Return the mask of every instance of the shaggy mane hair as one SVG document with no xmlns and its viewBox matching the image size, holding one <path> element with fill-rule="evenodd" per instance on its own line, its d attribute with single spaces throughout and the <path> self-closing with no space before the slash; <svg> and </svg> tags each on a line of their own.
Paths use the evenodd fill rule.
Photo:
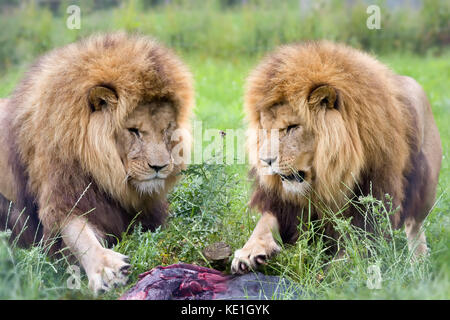
<svg viewBox="0 0 450 320">
<path fill-rule="evenodd" d="M 25 214 L 20 218 L 13 231 L 17 236 L 26 221 L 34 223 L 28 225 L 26 233 L 36 233 L 37 223 L 45 219 L 45 226 L 60 225 L 70 211 L 88 213 L 89 221 L 103 235 L 109 234 L 119 236 L 139 211 L 139 220 L 147 228 L 153 229 L 164 221 L 167 209 L 166 193 L 175 182 L 175 177 L 161 194 L 142 196 L 126 182 L 126 174 L 113 139 L 115 133 L 139 102 L 160 99 L 169 99 L 175 107 L 177 127 L 189 130 L 189 122 L 194 100 L 192 77 L 186 66 L 168 49 L 147 37 L 122 33 L 114 33 L 92 36 L 83 40 L 52 51 L 40 58 L 30 69 L 13 94 L 6 107 L 8 132 L 9 164 L 13 171 L 16 184 L 16 208 L 26 208 Z M 114 91 L 118 97 L 117 109 L 108 117 L 99 117 L 92 113 L 87 96 L 89 89 L 99 85 L 104 86 Z M 38 208 L 49 202 L 44 198 L 50 196 L 59 209 L 52 207 Z M 29 244 L 28 236 L 22 235 L 22 244 Z M 43 230 L 46 237 L 51 236 L 54 230 Z M 38 212 L 45 209 L 47 213 L 37 219 Z M 186 137 L 182 143 L 190 143 L 190 137 Z M 94 121 L 96 125 L 87 126 Z"/>
<path fill-rule="evenodd" d="M 383 199 L 386 192 L 393 197 L 393 208 L 403 208 L 390 218 L 395 229 L 401 226 L 406 216 L 415 214 L 414 203 L 420 206 L 420 194 L 427 175 L 427 165 L 420 150 L 421 139 L 415 110 L 409 106 L 411 102 L 399 86 L 396 75 L 387 67 L 368 54 L 346 46 L 323 41 L 283 46 L 263 59 L 248 78 L 245 96 L 245 108 L 250 132 L 261 129 L 260 111 L 280 103 L 288 103 L 305 122 L 305 126 L 314 132 L 317 144 L 313 164 L 316 176 L 311 197 L 314 205 L 312 216 L 320 219 L 323 214 L 322 208 L 340 209 L 351 199 L 371 193 L 378 199 Z M 255 167 L 258 161 L 258 141 L 249 137 L 247 143 L 248 153 L 256 175 L 255 190 L 250 204 L 263 212 L 271 212 L 277 216 L 283 241 L 290 242 L 296 241 L 298 220 L 305 208 L 305 204 L 282 194 L 280 178 L 271 175 L 269 183 L 260 183 Z M 333 110 L 312 107 L 307 103 L 311 92 L 324 84 L 336 89 L 337 99 Z M 363 220 L 354 208 L 348 208 L 343 215 L 354 217 L 352 222 L 363 227 Z"/>
</svg>

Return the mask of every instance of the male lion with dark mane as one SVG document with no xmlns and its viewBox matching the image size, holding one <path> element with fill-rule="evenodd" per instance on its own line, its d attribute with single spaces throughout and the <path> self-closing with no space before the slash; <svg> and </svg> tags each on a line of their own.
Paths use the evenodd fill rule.
<svg viewBox="0 0 450 320">
<path fill-rule="evenodd" d="M 387 201 L 384 194 L 390 194 L 394 210 L 398 209 L 390 218 L 393 228 L 405 227 L 409 248 L 418 256 L 427 253 L 426 239 L 421 227 L 434 202 L 442 155 L 440 138 L 426 94 L 414 79 L 396 74 L 369 55 L 343 45 L 322 41 L 303 44 L 283 46 L 263 60 L 248 78 L 245 100 L 245 110 L 249 124 L 248 151 L 253 173 L 256 177 L 255 188 L 250 204 L 263 214 L 244 248 L 236 251 L 232 266 L 233 273 L 244 273 L 255 268 L 281 249 L 271 232 L 279 231 L 283 242 L 291 243 L 297 240 L 299 224 L 308 219 L 324 221 L 323 234 L 336 240 L 340 236 L 326 218 L 329 210 L 351 220 L 354 225 L 372 231 L 356 205 L 348 205 L 348 201 L 371 193 L 377 199 Z M 264 134 L 256 134 L 262 130 Z"/>
<path fill-rule="evenodd" d="M 113 240 L 124 232 L 134 218 L 146 229 L 152 230 L 163 223 L 167 209 L 166 194 L 172 188 L 185 164 L 186 157 L 190 156 L 190 116 L 193 103 L 193 89 L 191 76 L 186 66 L 169 50 L 149 38 L 118 33 L 94 36 L 52 51 L 39 59 L 32 67 L 9 99 L 0 102 L 0 171 L 3 179 L 0 183 L 0 221 L 11 229 L 19 244 L 26 246 L 43 240 L 52 244 L 52 251 L 68 248 L 86 271 L 91 290 L 107 290 L 117 284 L 125 284 L 129 271 L 128 257 L 101 246 L 100 239 Z M 9 207 L 11 200 L 14 208 Z"/>
</svg>

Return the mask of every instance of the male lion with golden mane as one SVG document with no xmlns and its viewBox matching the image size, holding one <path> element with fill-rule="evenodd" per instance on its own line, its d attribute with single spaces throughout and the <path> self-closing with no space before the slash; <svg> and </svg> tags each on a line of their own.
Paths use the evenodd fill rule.
<svg viewBox="0 0 450 320">
<path fill-rule="evenodd" d="M 236 251 L 232 266 L 233 273 L 244 273 L 255 268 L 281 249 L 271 233 L 278 230 L 284 243 L 292 243 L 298 238 L 298 225 L 307 219 L 324 221 L 323 234 L 336 239 L 340 236 L 327 220 L 328 209 L 345 217 L 351 217 L 354 225 L 372 231 L 355 205 L 348 205 L 348 200 L 372 193 L 377 199 L 386 201 L 385 194 L 391 195 L 393 207 L 399 209 L 390 217 L 393 228 L 405 227 L 409 248 L 417 255 L 427 253 L 425 236 L 421 226 L 434 202 L 442 155 L 440 138 L 426 94 L 414 79 L 396 74 L 371 56 L 346 46 L 322 41 L 303 44 L 283 46 L 263 60 L 248 78 L 245 100 L 245 110 L 249 124 L 248 151 L 256 184 L 250 204 L 263 214 L 244 248 Z"/>
<path fill-rule="evenodd" d="M 67 247 L 86 271 L 91 290 L 107 290 L 117 284 L 125 284 L 129 271 L 128 257 L 101 246 L 100 240 L 118 238 L 136 216 L 143 228 L 152 230 L 163 222 L 167 211 L 166 195 L 178 178 L 178 174 L 185 166 L 185 158 L 190 156 L 190 116 L 193 103 L 193 89 L 191 75 L 186 66 L 170 51 L 153 40 L 142 36 L 129 36 L 123 32 L 94 36 L 52 51 L 39 59 L 30 69 L 10 98 L 0 103 L 0 171 L 3 179 L 0 183 L 0 191 L 3 196 L 0 200 L 0 220 L 9 227 L 21 245 L 30 245 L 43 239 L 45 243 L 52 243 L 52 252 Z M 9 200 L 15 204 L 9 209 Z"/>
</svg>

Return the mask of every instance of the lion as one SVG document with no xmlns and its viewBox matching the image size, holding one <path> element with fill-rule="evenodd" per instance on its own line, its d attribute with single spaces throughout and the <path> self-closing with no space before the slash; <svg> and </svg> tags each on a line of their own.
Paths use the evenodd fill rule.
<svg viewBox="0 0 450 320">
<path fill-rule="evenodd" d="M 96 293 L 126 283 L 130 268 L 128 257 L 103 246 L 104 239 L 110 244 L 126 230 L 132 221 L 140 223 L 145 230 L 152 230 L 163 223 L 167 213 L 167 195 L 178 179 L 190 154 L 190 117 L 194 102 L 193 81 L 189 70 L 174 53 L 151 38 L 119 32 L 95 35 L 45 54 L 31 67 L 10 98 L 0 103 L 0 145 L 3 151 L 0 157 L 1 183 L 1 220 L 5 221 L 17 242 L 24 246 L 41 242 L 51 245 L 51 253 L 69 251 L 79 262 L 87 274 L 90 288 Z"/>
<path fill-rule="evenodd" d="M 409 247 L 416 257 L 427 253 L 426 239 L 421 225 L 434 203 L 442 156 L 442 149 L 439 135 L 426 94 L 419 84 L 412 78 L 395 74 L 372 56 L 347 46 L 324 41 L 283 46 L 265 58 L 248 77 L 245 97 L 245 111 L 248 122 L 247 149 L 256 185 L 249 205 L 259 210 L 262 215 L 248 241 L 242 248 L 236 251 L 232 263 L 232 273 L 244 273 L 256 268 L 280 250 L 280 243 L 276 241 L 273 234 L 279 232 L 283 243 L 294 243 L 306 219 L 323 222 L 323 233 L 329 238 L 339 239 L 339 235 L 327 218 L 330 212 L 351 219 L 352 224 L 372 232 L 356 205 L 347 206 L 349 201 L 369 194 L 387 204 L 385 194 L 389 193 L 395 213 L 389 218 L 393 229 L 405 227 Z M 334 248 L 333 252 L 339 257 L 343 252 Z"/>
</svg>

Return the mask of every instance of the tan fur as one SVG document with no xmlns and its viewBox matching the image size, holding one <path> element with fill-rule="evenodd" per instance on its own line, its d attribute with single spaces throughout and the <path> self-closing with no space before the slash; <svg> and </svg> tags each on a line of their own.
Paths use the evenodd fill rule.
<svg viewBox="0 0 450 320">
<path fill-rule="evenodd" d="M 284 240 L 288 242 L 295 238 L 298 217 L 311 199 L 313 204 L 313 218 L 321 219 L 325 208 L 337 211 L 359 192 L 368 194 L 372 182 L 374 196 L 382 200 L 386 192 L 393 196 L 393 206 L 400 209 L 391 219 L 394 228 L 399 228 L 405 223 L 415 225 L 407 227 L 408 239 L 419 234 L 418 230 L 433 204 L 442 154 L 439 136 L 426 96 L 420 86 L 412 79 L 395 75 L 392 71 L 369 55 L 345 46 L 323 41 L 303 44 L 283 46 L 263 60 L 248 77 L 245 99 L 245 110 L 249 125 L 249 131 L 247 144 L 249 157 L 256 175 L 256 189 L 251 203 L 265 214 L 269 213 L 277 216 Z M 256 134 L 261 129 L 272 130 L 278 137 L 279 146 L 276 153 L 268 147 L 271 134 L 261 135 Z M 306 176 L 301 183 L 294 182 L 287 184 L 282 177 L 297 172 Z M 353 217 L 352 223 L 362 224 L 355 210 L 346 209 L 344 215 Z M 248 257 L 251 261 L 248 267 L 256 267 L 255 257 Z M 332 228 L 327 229 L 328 236 L 337 237 Z M 424 251 L 423 244 L 419 252 Z M 424 237 L 420 236 L 422 245 Z"/>
<path fill-rule="evenodd" d="M 184 160 L 173 161 L 172 148 L 178 143 L 182 145 L 184 154 L 189 154 L 190 144 L 189 121 L 194 99 L 191 75 L 182 62 L 170 51 L 147 37 L 126 35 L 124 32 L 94 36 L 52 51 L 39 59 L 6 104 L 0 104 L 7 132 L 2 132 L 1 146 L 8 146 L 8 165 L 5 165 L 5 155 L 0 160 L 2 173 L 15 169 L 15 176 L 9 181 L 0 185 L 2 194 L 22 207 L 34 202 L 38 209 L 38 218 L 43 227 L 44 238 L 48 239 L 61 231 L 64 242 L 87 270 L 91 287 L 97 292 L 103 284 L 123 283 L 123 262 L 110 262 L 121 258 L 104 250 L 91 234 L 100 239 L 110 233 L 119 237 L 134 216 L 139 212 L 144 225 L 151 229 L 160 224 L 165 213 L 165 196 L 178 178 L 178 174 L 185 166 Z M 176 130 L 182 130 L 181 139 L 171 141 L 171 134 Z M 9 184 L 18 187 L 23 179 L 23 190 L 9 191 Z M 112 272 L 117 273 L 117 279 L 108 279 Z M 80 255 L 81 250 L 90 258 L 84 260 Z M 80 222 L 78 216 L 84 216 L 87 222 Z M 158 172 L 157 167 L 165 167 Z M 79 233 L 79 239 L 73 233 Z"/>
<path fill-rule="evenodd" d="M 403 138 L 407 135 L 407 123 L 404 118 L 409 116 L 399 108 L 382 108 L 381 102 L 394 106 L 399 104 L 396 100 L 396 88 L 391 71 L 369 56 L 358 51 L 324 42 L 320 45 L 288 46 L 282 48 L 260 64 L 248 79 L 245 107 L 250 129 L 260 128 L 260 112 L 284 101 L 292 107 L 293 111 L 303 121 L 308 129 L 315 132 L 318 138 L 316 154 L 321 155 L 314 158 L 318 181 L 315 191 L 325 200 L 329 201 L 341 191 L 343 182 L 351 189 L 355 179 L 352 174 L 358 174 L 367 162 L 383 162 L 385 158 L 396 157 L 392 170 L 399 178 L 407 161 L 408 151 L 407 141 Z M 330 112 L 324 108 L 309 108 L 307 99 L 314 86 L 325 83 L 339 88 L 339 93 L 345 106 L 339 114 L 334 109 Z M 272 181 L 267 184 L 276 188 L 279 184 L 279 178 L 272 175 Z M 257 143 L 249 142 L 249 149 L 258 149 Z M 352 78 L 358 76 L 358 87 Z M 390 126 L 394 126 L 398 129 L 391 133 Z M 377 132 L 378 139 L 373 138 L 373 132 Z M 252 162 L 259 166 L 259 159 Z"/>
<path fill-rule="evenodd" d="M 14 179 L 13 174 L 10 169 L 8 163 L 8 147 L 6 139 L 8 132 L 6 132 L 7 127 L 3 126 L 0 126 L 0 172 L 2 176 L 0 180 L 0 193 L 4 195 L 7 199 L 14 200 L 16 197 L 14 187 Z M 5 122 L 6 115 L 6 111 L 7 99 L 0 99 L 0 124 Z"/>
<path fill-rule="evenodd" d="M 124 183 L 125 173 L 112 139 L 115 131 L 123 126 L 123 122 L 140 102 L 162 97 L 171 97 L 178 110 L 177 121 L 179 126 L 188 128 L 188 120 L 193 101 L 191 78 L 186 69 L 171 53 L 158 45 L 153 41 L 143 37 L 128 38 L 125 34 L 113 34 L 106 38 L 101 36 L 95 37 L 58 49 L 43 57 L 40 63 L 42 69 L 29 75 L 28 81 L 19 90 L 22 97 L 21 106 L 27 106 L 17 111 L 15 123 L 23 126 L 18 139 L 26 163 L 29 157 L 34 159 L 28 166 L 30 176 L 35 177 L 32 182 L 32 191 L 37 190 L 42 182 L 46 180 L 50 172 L 55 172 L 54 161 L 48 161 L 49 155 L 64 162 L 73 159 L 79 160 L 86 171 L 90 172 L 102 186 L 126 207 L 137 207 L 142 201 L 135 189 Z M 105 117 L 99 114 L 91 115 L 86 103 L 86 92 L 99 83 L 113 83 L 118 90 L 119 100 L 115 112 Z M 64 106 L 64 112 L 54 107 L 56 105 Z M 52 92 L 45 89 L 43 86 L 53 88 Z M 107 41 L 118 43 L 108 46 Z M 44 134 L 47 139 L 41 139 Z M 32 107 L 37 104 L 40 108 Z"/>
<path fill-rule="evenodd" d="M 233 272 L 236 273 L 242 274 L 249 271 L 249 267 L 254 268 L 259 264 L 264 264 L 267 258 L 276 254 L 282 249 L 280 247 L 276 242 L 272 234 L 278 232 L 278 223 L 276 218 L 270 213 L 263 213 L 251 236 L 243 248 L 235 252 L 231 267 Z"/>
</svg>

